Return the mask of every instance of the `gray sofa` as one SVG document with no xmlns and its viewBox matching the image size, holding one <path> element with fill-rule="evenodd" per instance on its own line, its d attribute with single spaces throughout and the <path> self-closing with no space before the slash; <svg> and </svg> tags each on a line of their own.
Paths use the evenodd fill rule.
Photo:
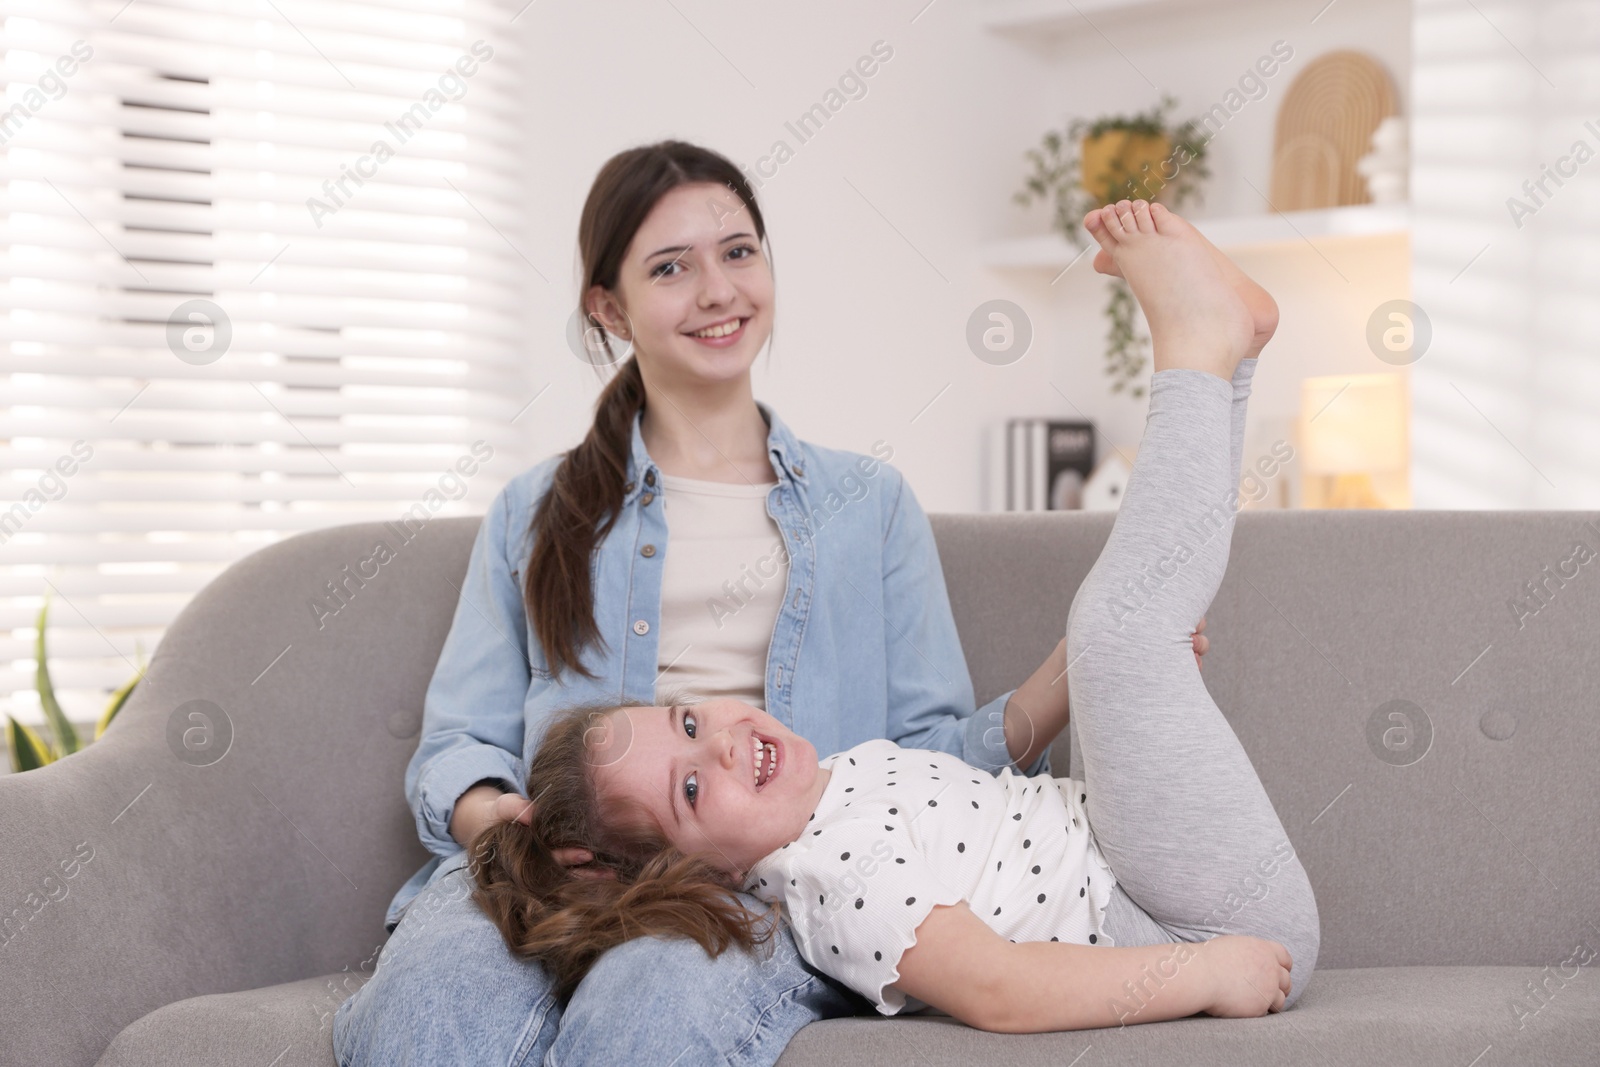
<svg viewBox="0 0 1600 1067">
<path fill-rule="evenodd" d="M 975 1064 L 1589 1064 L 1600 1062 L 1600 982 L 1588 966 L 1600 944 L 1600 849 L 1596 848 L 1600 738 L 1600 570 L 1573 562 L 1553 578 L 1578 541 L 1600 549 L 1600 515 L 1563 512 L 1242 512 L 1229 571 L 1209 614 L 1204 677 L 1250 753 L 1316 889 L 1323 924 L 1318 973 L 1293 1011 L 1252 1020 L 1190 1019 L 1113 1029 L 1020 1036 L 979 1033 L 944 1017 L 850 1018 L 807 1026 L 783 1054 L 783 1067 L 854 1063 Z M 4 1063 L 330 1067 L 332 1010 L 371 973 L 390 895 L 425 859 L 402 793 L 403 771 L 417 741 L 422 696 L 452 613 L 477 520 L 437 519 L 321 626 L 308 602 L 347 565 L 366 557 L 380 526 L 342 526 L 285 540 L 236 564 L 198 596 L 166 634 L 147 678 L 103 740 L 46 769 L 0 778 L 0 907 L 7 908 L 0 964 Z M 1070 598 L 1110 531 L 1110 514 L 933 515 L 954 609 L 980 702 L 1025 678 L 1061 634 Z M 1083 774 L 1069 758 L 1070 732 L 1054 748 L 1055 773 Z M 208 727 L 218 730 L 198 758 L 183 733 Z M 227 727 L 227 755 L 212 760 Z"/>
</svg>

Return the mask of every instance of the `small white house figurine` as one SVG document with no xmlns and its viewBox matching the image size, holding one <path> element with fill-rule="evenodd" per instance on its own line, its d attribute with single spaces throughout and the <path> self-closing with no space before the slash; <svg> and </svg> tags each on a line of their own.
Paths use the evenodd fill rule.
<svg viewBox="0 0 1600 1067">
<path fill-rule="evenodd" d="M 1369 195 L 1373 203 L 1402 203 L 1408 199 L 1408 178 L 1409 156 L 1407 124 L 1404 116 L 1392 115 L 1380 121 L 1370 140 L 1375 151 L 1357 160 L 1356 169 L 1366 180 Z"/>
<path fill-rule="evenodd" d="M 1112 451 L 1096 468 L 1082 490 L 1082 506 L 1085 511 L 1113 511 L 1118 509 L 1126 489 L 1131 470 L 1128 464 L 1117 451 Z"/>
</svg>

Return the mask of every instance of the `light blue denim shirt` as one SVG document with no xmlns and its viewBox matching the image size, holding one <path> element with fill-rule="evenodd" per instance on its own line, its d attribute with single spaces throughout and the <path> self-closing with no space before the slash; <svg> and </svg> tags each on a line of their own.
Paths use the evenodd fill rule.
<svg viewBox="0 0 1600 1067">
<path fill-rule="evenodd" d="M 767 495 L 767 511 L 779 528 L 789 560 L 785 598 L 775 622 L 766 661 L 765 710 L 828 756 L 874 738 L 950 753 L 994 774 L 1004 767 L 1030 775 L 1050 772 L 1048 747 L 1025 772 L 1009 756 L 1001 724 L 1009 690 L 977 710 L 930 524 L 903 475 L 885 461 L 893 449 L 869 455 L 820 447 L 797 439 L 769 406 L 756 402 L 769 427 L 768 448 L 777 483 Z M 419 746 L 408 766 L 404 786 L 423 844 L 436 855 L 397 892 L 384 921 L 392 933 L 405 907 L 450 858 L 466 856 L 447 828 L 457 799 L 480 779 L 496 779 L 509 791 L 524 793 L 526 768 L 553 710 L 582 701 L 656 701 L 661 576 L 670 538 L 659 492 L 660 473 L 645 448 L 636 415 L 622 511 L 595 553 L 592 570 L 595 619 L 607 643 L 586 649 L 583 662 L 598 675 L 593 681 L 570 671 L 556 683 L 526 618 L 521 573 L 530 555 L 529 528 L 535 510 L 562 457 L 555 455 L 512 479 L 493 501 L 477 533 L 454 618 L 427 691 Z M 730 559 L 729 573 L 703 576 L 712 596 L 733 590 L 764 564 Z"/>
</svg>

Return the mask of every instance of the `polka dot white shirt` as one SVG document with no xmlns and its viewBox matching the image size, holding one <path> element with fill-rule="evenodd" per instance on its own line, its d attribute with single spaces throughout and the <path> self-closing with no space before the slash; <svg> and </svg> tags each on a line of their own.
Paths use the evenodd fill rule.
<svg viewBox="0 0 1600 1067">
<path fill-rule="evenodd" d="M 814 966 L 873 1001 L 882 1015 L 924 1010 L 930 1006 L 893 988 L 902 954 L 916 942 L 915 931 L 935 905 L 964 902 L 995 931 L 1013 941 L 1052 941 L 1112 945 L 1101 924 L 1115 879 L 1095 843 L 1085 812 L 1086 788 L 1076 778 L 1024 777 L 1007 768 L 992 776 L 945 752 L 905 748 L 878 738 L 819 761 L 832 774 L 803 835 L 755 864 L 744 888 L 761 899 L 782 905 L 802 955 Z"/>
</svg>

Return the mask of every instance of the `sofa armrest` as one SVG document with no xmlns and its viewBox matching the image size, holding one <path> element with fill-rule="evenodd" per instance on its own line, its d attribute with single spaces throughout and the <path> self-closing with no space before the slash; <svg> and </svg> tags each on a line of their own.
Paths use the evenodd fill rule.
<svg viewBox="0 0 1600 1067">
<path fill-rule="evenodd" d="M 403 794 L 403 775 L 420 727 L 422 697 L 448 626 L 478 519 L 440 519 L 400 543 L 393 524 L 363 524 L 312 532 L 272 545 L 233 565 L 198 594 L 168 629 L 146 675 L 103 737 L 72 756 L 36 770 L 0 779 L 0 1001 L 8 1004 L 8 1042 L 38 1061 L 92 1064 L 121 1028 L 154 1008 L 192 996 L 260 987 L 361 966 L 386 939 L 381 921 L 393 893 L 427 860 Z M 380 539 L 394 555 L 374 577 L 350 579 Z M 329 599 L 333 581 L 342 581 L 343 598 Z"/>
</svg>

